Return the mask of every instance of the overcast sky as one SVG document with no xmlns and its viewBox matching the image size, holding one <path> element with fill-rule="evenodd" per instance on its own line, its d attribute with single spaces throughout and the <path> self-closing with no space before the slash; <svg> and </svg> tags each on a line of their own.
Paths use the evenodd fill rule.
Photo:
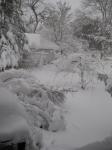
<svg viewBox="0 0 112 150">
<path fill-rule="evenodd" d="M 73 9 L 75 9 L 79 8 L 81 3 L 81 0 L 65 0 L 68 1 L 71 5 Z"/>
<path fill-rule="evenodd" d="M 75 10 L 80 7 L 80 4 L 81 4 L 81 0 L 65 0 L 66 2 L 69 2 L 72 7 L 73 10 Z M 48 1 L 50 1 L 50 2 L 58 1 L 58 0 L 48 0 Z M 47 1 L 47 0 L 46 0 Z"/>
</svg>

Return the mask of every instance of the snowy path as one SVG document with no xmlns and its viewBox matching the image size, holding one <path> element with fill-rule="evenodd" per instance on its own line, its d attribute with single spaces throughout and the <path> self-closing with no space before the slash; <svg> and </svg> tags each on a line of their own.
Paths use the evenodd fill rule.
<svg viewBox="0 0 112 150">
<path fill-rule="evenodd" d="M 109 94 L 105 91 L 103 84 L 98 85 L 100 86 L 97 85 L 96 89 L 92 89 L 84 91 L 74 92 L 76 93 L 68 93 L 66 96 L 66 101 L 64 106 L 64 110 L 66 110 L 65 117 L 66 125 L 66 129 L 64 132 L 52 133 L 47 132 L 46 134 L 44 131 L 44 136 L 45 144 L 48 149 L 44 149 L 47 150 L 72 150 L 76 147 L 79 147 L 87 144 L 93 142 L 102 140 L 106 137 L 110 135 L 112 132 L 112 116 L 111 118 L 112 110 L 112 99 Z M 64 80 L 67 84 L 67 78 L 62 79 L 62 77 L 60 74 L 60 78 L 58 77 L 57 81 L 52 82 L 54 81 L 53 73 L 41 71 L 40 73 L 38 70 L 38 75 L 36 71 L 35 75 L 36 79 L 44 82 L 41 82 L 47 85 L 51 84 L 50 85 L 54 83 L 54 87 L 57 84 L 61 85 L 60 84 L 64 83 Z M 68 77 L 68 83 L 70 82 Z"/>
<path fill-rule="evenodd" d="M 36 78 L 36 80 L 42 84 L 46 85 L 47 86 L 60 89 L 65 88 L 76 88 L 76 85 L 78 85 L 80 79 L 78 74 L 77 73 L 73 74 L 75 73 L 61 72 L 60 73 L 55 71 L 46 70 L 42 69 L 44 70 L 36 70 L 32 71 L 32 75 Z"/>
</svg>

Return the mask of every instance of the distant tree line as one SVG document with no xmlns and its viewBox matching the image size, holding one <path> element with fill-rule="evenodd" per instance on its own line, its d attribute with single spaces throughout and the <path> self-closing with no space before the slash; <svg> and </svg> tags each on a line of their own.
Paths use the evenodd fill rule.
<svg viewBox="0 0 112 150">
<path fill-rule="evenodd" d="M 89 44 L 89 48 L 91 49 L 91 48 L 99 50 L 103 52 L 104 53 L 112 53 L 112 1 L 110 0 L 84 0 L 82 3 L 83 11 L 79 10 L 77 13 L 75 20 L 72 22 L 73 34 L 73 35 L 83 39 L 87 40 Z"/>
</svg>

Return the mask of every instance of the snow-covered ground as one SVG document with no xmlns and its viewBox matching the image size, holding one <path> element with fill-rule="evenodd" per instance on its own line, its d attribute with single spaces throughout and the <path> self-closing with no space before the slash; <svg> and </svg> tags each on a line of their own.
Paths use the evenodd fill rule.
<svg viewBox="0 0 112 150">
<path fill-rule="evenodd" d="M 63 89 L 74 88 L 74 90 L 77 89 L 78 83 L 80 79 L 79 75 L 76 73 L 75 75 L 74 73 L 62 72 L 61 73 L 49 70 L 44 70 L 44 69 L 42 70 L 36 70 L 32 71 L 32 75 L 34 75 L 34 76 L 38 82 L 47 86 L 56 89 L 54 88 L 58 89 L 57 88 L 61 90 Z"/>
<path fill-rule="evenodd" d="M 112 130 L 112 121 L 111 117 L 112 109 L 112 100 L 108 94 L 103 90 L 97 89 L 98 90 L 90 91 L 82 91 L 72 94 L 71 93 L 67 94 L 67 99 L 65 105 L 65 109 L 67 110 L 65 116 L 66 124 L 66 128 L 65 132 L 55 133 L 49 135 L 52 139 L 52 143 L 49 147 L 48 149 L 55 149 L 58 147 L 63 148 L 67 148 L 72 149 L 76 147 L 78 147 L 94 142 L 103 140 L 103 139 L 111 134 Z M 50 138 L 48 137 L 46 140 L 47 140 Z"/>
<path fill-rule="evenodd" d="M 55 133 L 47 132 L 43 131 L 44 136 L 44 143 L 45 147 L 42 149 L 47 150 L 71 150 L 77 147 L 81 147 L 82 146 L 96 141 L 100 141 L 111 134 L 112 132 L 112 116 L 111 118 L 112 110 L 112 99 L 109 94 L 105 91 L 105 87 L 103 83 L 99 82 L 96 80 L 94 84 L 95 88 L 92 88 L 84 90 L 79 90 L 75 92 L 70 92 L 66 93 L 66 100 L 64 105 L 62 109 L 64 113 L 66 125 L 66 130 L 64 131 L 59 132 Z M 56 88 L 56 87 L 61 89 L 62 88 L 73 87 L 77 86 L 80 79 L 78 75 L 78 74 L 67 73 L 63 72 L 59 73 L 55 72 L 51 66 L 49 68 L 47 65 L 47 69 L 44 68 L 40 70 L 33 70 L 32 73 L 38 82 L 39 82 L 48 86 Z"/>
</svg>

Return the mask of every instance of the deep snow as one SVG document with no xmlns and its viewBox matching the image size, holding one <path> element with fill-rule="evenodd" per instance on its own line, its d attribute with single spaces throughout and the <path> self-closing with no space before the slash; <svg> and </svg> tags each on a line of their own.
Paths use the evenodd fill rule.
<svg viewBox="0 0 112 150">
<path fill-rule="evenodd" d="M 27 120 L 27 115 L 25 111 L 23 106 L 21 104 L 20 106 L 19 100 L 15 95 L 10 92 L 5 88 L 0 88 L 0 139 L 1 141 L 6 140 L 6 141 L 10 139 L 14 142 L 21 141 L 28 138 L 30 133 L 30 128 L 26 120 Z"/>
<path fill-rule="evenodd" d="M 102 140 L 106 137 L 111 135 L 112 131 L 112 120 L 111 116 L 112 110 L 112 100 L 109 94 L 107 93 L 102 89 L 95 89 L 97 90 L 82 91 L 75 93 L 70 94 L 72 93 L 67 94 L 67 99 L 64 107 L 65 112 L 66 128 L 65 132 L 53 133 L 47 133 L 46 143 L 47 143 L 49 138 L 50 138 L 51 142 L 48 147 L 49 150 L 55 150 L 59 148 L 61 150 L 61 148 L 66 149 L 72 149 L 76 147 L 81 147 L 87 144 Z"/>
<path fill-rule="evenodd" d="M 112 131 L 112 116 L 111 118 L 112 110 L 112 99 L 109 94 L 105 91 L 105 87 L 104 84 L 96 80 L 94 84 L 95 88 L 86 89 L 85 91 L 81 90 L 79 90 L 75 92 L 70 93 L 70 92 L 66 94 L 66 100 L 64 105 L 62 109 L 64 113 L 66 124 L 66 130 L 61 132 L 53 133 L 43 131 L 44 136 L 44 150 L 70 150 L 79 147 L 81 147 L 87 144 L 94 142 L 103 140 L 106 137 L 111 135 Z M 78 83 L 79 79 L 78 75 L 72 76 L 72 78 L 71 79 L 71 74 L 64 76 L 63 72 L 56 74 L 56 72 L 50 70 L 53 70 L 51 69 L 46 69 L 46 71 L 45 68 L 42 70 L 34 70 L 32 73 L 35 77 L 37 81 L 41 83 L 51 87 L 53 86 L 59 88 L 63 88 L 67 86 L 69 87 L 71 84 L 75 87 Z"/>
</svg>

